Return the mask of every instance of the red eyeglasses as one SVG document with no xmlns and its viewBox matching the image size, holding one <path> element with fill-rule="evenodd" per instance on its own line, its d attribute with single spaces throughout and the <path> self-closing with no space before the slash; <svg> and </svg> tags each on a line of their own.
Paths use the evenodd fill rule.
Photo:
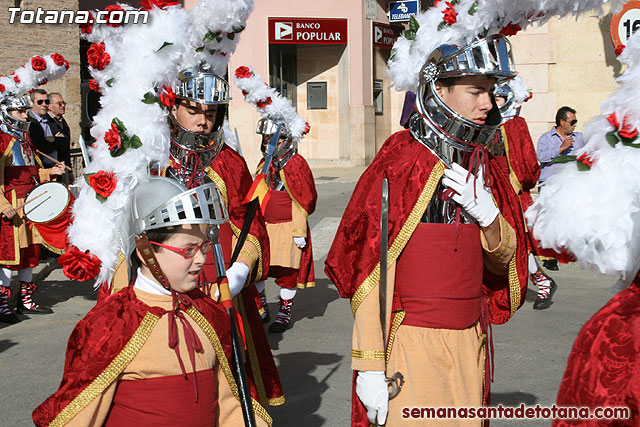
<svg viewBox="0 0 640 427">
<path fill-rule="evenodd" d="M 196 245 L 183 248 L 179 248 L 167 245 L 152 241 L 149 241 L 149 243 L 153 244 L 179 254 L 186 258 L 191 258 L 196 255 L 197 251 L 201 251 L 203 255 L 206 254 L 212 250 L 213 242 L 209 241 L 205 242 L 200 245 Z"/>
</svg>

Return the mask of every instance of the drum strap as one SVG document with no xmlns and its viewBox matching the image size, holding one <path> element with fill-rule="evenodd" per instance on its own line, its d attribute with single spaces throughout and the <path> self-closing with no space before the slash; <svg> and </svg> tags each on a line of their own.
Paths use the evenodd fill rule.
<svg viewBox="0 0 640 427">
<path fill-rule="evenodd" d="M 144 231 L 141 235 L 135 237 L 136 245 L 145 263 L 156 280 L 167 290 L 171 291 L 168 280 L 166 278 L 156 258 L 151 245 Z"/>
</svg>

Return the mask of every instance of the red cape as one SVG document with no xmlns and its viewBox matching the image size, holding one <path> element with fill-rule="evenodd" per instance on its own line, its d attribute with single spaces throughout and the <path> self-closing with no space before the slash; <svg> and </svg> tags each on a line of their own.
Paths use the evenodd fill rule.
<svg viewBox="0 0 640 427">
<path fill-rule="evenodd" d="M 501 129 L 505 146 L 508 156 L 509 165 L 521 186 L 523 192 L 528 192 L 536 186 L 540 173 L 540 168 L 537 160 L 537 156 L 533 142 L 531 138 L 527 124 L 524 118 L 517 116 L 503 124 Z"/>
<path fill-rule="evenodd" d="M 98 376 L 103 374 L 114 360 L 123 350 L 137 331 L 148 313 L 160 317 L 166 312 L 158 307 L 151 307 L 136 298 L 132 286 L 110 296 L 91 310 L 76 326 L 70 336 L 67 348 L 63 377 L 58 390 L 33 411 L 33 421 L 38 426 L 48 426 L 64 409 L 90 385 L 96 386 Z M 226 311 L 197 289 L 189 293 L 194 302 L 195 308 L 201 313 L 217 334 L 227 359 L 231 360 L 231 343 L 228 317 Z M 149 328 L 141 328 L 150 333 L 154 324 Z M 100 384 L 105 388 L 111 383 Z M 118 379 L 116 374 L 112 381 Z"/>
<path fill-rule="evenodd" d="M 385 175 L 389 181 L 389 242 L 390 248 L 405 224 L 438 162 L 437 158 L 424 146 L 412 138 L 410 131 L 406 130 L 394 134 L 387 140 L 358 182 L 343 216 L 326 261 L 325 272 L 336 285 L 342 297 L 351 299 L 379 263 L 379 247 L 381 183 Z M 493 179 L 492 192 L 503 216 L 515 231 L 517 238 L 516 264 L 518 277 L 513 302 L 518 305 L 512 307 L 508 276 L 497 277 L 485 271 L 484 292 L 488 297 L 492 323 L 499 324 L 505 323 L 524 301 L 527 277 L 527 255 L 524 240 L 524 224 L 519 202 L 504 172 L 492 156 L 490 162 L 491 175 Z M 410 236 L 401 236 L 405 244 Z"/>
<path fill-rule="evenodd" d="M 416 212 L 421 217 L 427 204 L 418 206 L 428 183 L 434 190 L 440 179 L 436 172 L 442 173 L 442 165 L 430 151 L 411 136 L 410 131 L 406 130 L 394 134 L 386 141 L 358 182 L 343 216 L 325 264 L 325 273 L 336 285 L 342 297 L 351 299 L 352 309 L 355 313 L 361 300 L 377 285 L 379 264 L 381 183 L 385 176 L 389 182 L 389 256 L 391 261 L 394 253 L 399 254 L 415 229 L 407 226 L 401 235 L 401 229 L 415 219 Z M 507 175 L 494 158 L 490 157 L 490 172 L 493 179 L 492 192 L 503 216 L 515 231 L 517 239 L 515 261 L 510 264 L 510 275 L 496 276 L 485 270 L 483 281 L 483 294 L 488 298 L 489 314 L 492 324 L 504 324 L 525 301 L 527 282 L 527 248 L 524 238 L 524 222 L 518 198 L 512 188 Z M 355 394 L 355 384 L 352 399 L 352 426 L 369 426 L 365 409 Z"/>
<path fill-rule="evenodd" d="M 640 426 L 640 278 L 636 277 L 631 287 L 617 294 L 584 325 L 574 343 L 557 397 L 557 406 L 589 407 L 593 409 L 599 407 L 626 407 L 631 410 L 630 419 L 624 420 L 554 420 L 553 426 L 619 426 Z"/>
</svg>

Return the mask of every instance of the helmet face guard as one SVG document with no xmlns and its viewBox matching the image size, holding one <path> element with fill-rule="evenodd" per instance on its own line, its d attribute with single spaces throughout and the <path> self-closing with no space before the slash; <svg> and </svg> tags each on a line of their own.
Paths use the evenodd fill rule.
<svg viewBox="0 0 640 427">
<path fill-rule="evenodd" d="M 4 126 L 6 131 L 13 136 L 22 141 L 26 140 L 26 132 L 29 130 L 30 122 L 17 119 L 10 114 L 11 110 L 23 109 L 28 110 L 33 106 L 30 97 L 26 94 L 19 97 L 8 97 L 0 101 L 0 121 Z"/>
<path fill-rule="evenodd" d="M 218 187 L 213 183 L 208 183 L 188 190 L 181 184 L 169 178 L 163 177 L 151 177 L 149 182 L 140 185 L 134 192 L 132 200 L 132 207 L 133 231 L 136 236 L 148 231 L 166 227 L 190 224 L 200 224 L 219 225 L 228 221 L 228 214 Z"/>
<path fill-rule="evenodd" d="M 516 116 L 516 105 L 514 93 L 508 83 L 504 83 L 498 86 L 497 86 L 494 92 L 494 97 L 501 97 L 505 99 L 504 104 L 500 105 L 499 108 L 502 118 L 502 123 L 503 123 Z"/>
<path fill-rule="evenodd" d="M 265 137 L 273 136 L 278 130 L 278 126 L 280 129 L 279 140 L 273 155 L 272 161 L 277 170 L 281 169 L 292 156 L 296 154 L 297 148 L 290 131 L 285 122 L 278 123 L 264 117 L 257 122 L 256 133 L 262 135 L 263 139 L 261 142 L 261 150 L 265 159 L 267 155 L 267 148 L 268 142 Z"/>
<path fill-rule="evenodd" d="M 430 130 L 448 143 L 461 150 L 472 151 L 475 145 L 485 145 L 490 142 L 502 121 L 497 105 L 490 111 L 485 124 L 478 124 L 463 117 L 447 105 L 438 94 L 436 88 L 436 81 L 440 79 L 457 78 L 480 75 L 496 79 L 498 83 L 516 76 L 509 42 L 503 36 L 497 35 L 481 39 L 461 48 L 449 45 L 442 45 L 432 53 L 422 68 L 416 96 L 416 107 L 425 124 Z M 419 137 L 421 132 L 412 129 Z"/>
</svg>

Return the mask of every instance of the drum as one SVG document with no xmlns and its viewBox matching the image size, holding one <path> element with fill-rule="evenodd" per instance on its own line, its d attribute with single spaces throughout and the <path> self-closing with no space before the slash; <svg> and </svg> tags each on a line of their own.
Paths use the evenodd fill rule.
<svg viewBox="0 0 640 427">
<path fill-rule="evenodd" d="M 71 200 L 71 194 L 65 185 L 57 182 L 47 182 L 38 186 L 31 191 L 26 198 L 24 204 L 24 213 L 28 220 L 37 224 L 43 224 L 53 221 L 61 215 L 66 212 Z"/>
</svg>

